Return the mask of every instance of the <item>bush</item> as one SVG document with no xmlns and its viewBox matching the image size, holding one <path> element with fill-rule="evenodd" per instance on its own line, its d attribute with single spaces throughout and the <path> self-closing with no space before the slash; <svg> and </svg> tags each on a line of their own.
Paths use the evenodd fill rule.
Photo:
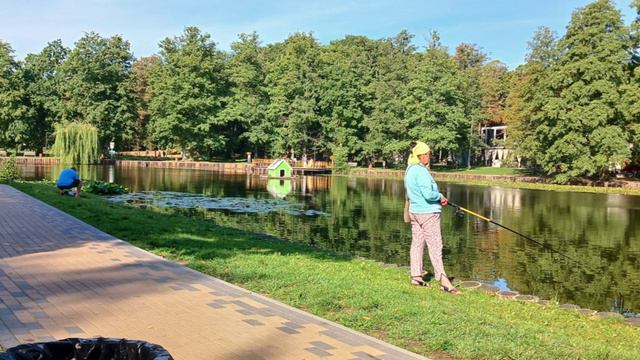
<svg viewBox="0 0 640 360">
<path fill-rule="evenodd" d="M 341 146 L 337 146 L 333 148 L 333 153 L 331 159 L 334 165 L 334 172 L 341 174 L 347 174 L 350 169 L 348 162 L 348 151 L 346 147 Z"/>
<path fill-rule="evenodd" d="M 18 167 L 16 161 L 14 157 L 13 157 L 0 164 L 0 182 L 8 182 L 18 180 L 20 177 Z"/>
<path fill-rule="evenodd" d="M 124 194 L 129 192 L 127 188 L 119 184 L 93 180 L 86 180 L 83 185 L 83 189 L 84 191 L 98 195 L 115 195 Z"/>
</svg>

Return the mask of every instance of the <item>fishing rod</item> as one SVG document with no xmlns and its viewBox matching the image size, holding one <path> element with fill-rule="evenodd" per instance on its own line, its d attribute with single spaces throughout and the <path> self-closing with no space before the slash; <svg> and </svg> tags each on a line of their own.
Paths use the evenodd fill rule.
<svg viewBox="0 0 640 360">
<path fill-rule="evenodd" d="M 533 239 L 530 237 L 510 228 L 491 219 L 451 202 L 448 202 L 448 205 L 453 207 L 457 216 L 462 217 L 465 212 L 478 218 L 498 226 L 507 230 L 541 246 L 542 248 L 547 249 L 568 259 L 576 263 L 584 268 L 584 265 L 580 262 L 554 249 L 548 245 Z"/>
</svg>

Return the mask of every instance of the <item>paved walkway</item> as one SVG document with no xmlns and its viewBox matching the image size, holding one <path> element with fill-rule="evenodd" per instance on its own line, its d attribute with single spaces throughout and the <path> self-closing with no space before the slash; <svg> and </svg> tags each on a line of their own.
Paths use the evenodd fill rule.
<svg viewBox="0 0 640 360">
<path fill-rule="evenodd" d="M 6 348 L 17 344 L 75 337 L 85 338 L 101 336 L 144 340 L 162 345 L 177 359 L 193 360 L 205 359 L 417 359 L 421 357 L 341 326 L 158 257 L 102 232 L 56 209 L 5 185 L 0 186 L 0 344 Z"/>
</svg>

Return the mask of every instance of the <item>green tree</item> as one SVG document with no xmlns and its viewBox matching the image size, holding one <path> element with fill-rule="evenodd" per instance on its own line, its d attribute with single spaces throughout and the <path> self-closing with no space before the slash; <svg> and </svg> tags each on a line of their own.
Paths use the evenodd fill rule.
<svg viewBox="0 0 640 360">
<path fill-rule="evenodd" d="M 528 159 L 529 166 L 533 168 L 539 166 L 538 159 L 543 150 L 542 144 L 535 135 L 537 127 L 542 121 L 542 111 L 549 97 L 553 96 L 549 88 L 544 86 L 545 80 L 549 74 L 549 69 L 557 62 L 559 55 L 557 44 L 557 35 L 550 29 L 542 26 L 534 35 L 532 39 L 528 44 L 529 50 L 526 59 L 526 64 L 520 66 L 512 73 L 510 89 L 506 102 L 505 117 L 506 122 L 509 126 L 510 137 L 507 142 L 514 147 L 517 155 Z"/>
<path fill-rule="evenodd" d="M 409 138 L 423 141 L 431 145 L 433 152 L 437 155 L 437 159 L 441 160 L 449 155 L 453 155 L 460 150 L 462 141 L 466 136 L 467 122 L 465 116 L 465 93 L 466 79 L 454 60 L 448 53 L 446 48 L 440 43 L 439 35 L 433 31 L 432 37 L 425 53 L 417 57 L 413 69 L 413 75 L 408 85 L 408 94 L 405 99 L 408 124 L 407 126 Z"/>
<path fill-rule="evenodd" d="M 371 104 L 373 97 L 371 86 L 373 82 L 375 58 L 376 42 L 362 36 L 348 36 L 341 40 L 333 41 L 323 49 L 321 57 L 322 62 L 319 109 L 322 115 L 322 141 L 327 144 L 332 154 L 332 162 L 343 170 L 348 169 L 347 164 L 348 159 L 364 160 L 362 154 L 362 141 L 365 135 L 362 126 L 365 118 L 371 114 Z"/>
<path fill-rule="evenodd" d="M 373 55 L 373 80 L 368 90 L 372 97 L 370 108 L 370 115 L 366 116 L 362 124 L 366 132 L 363 144 L 363 157 L 371 161 L 378 159 L 390 160 L 393 156 L 399 157 L 406 153 L 412 140 L 407 137 L 407 130 L 405 100 L 408 90 L 407 86 L 410 80 L 410 60 L 415 54 L 415 47 L 411 45 L 412 35 L 406 31 L 402 31 L 393 38 L 377 40 L 377 48 Z"/>
<path fill-rule="evenodd" d="M 466 163 L 469 169 L 472 164 L 472 159 L 479 154 L 481 147 L 479 128 L 485 119 L 485 115 L 482 109 L 482 99 L 483 93 L 481 83 L 482 68 L 488 58 L 477 45 L 473 44 L 461 43 L 456 48 L 454 58 L 458 66 L 465 74 L 466 81 L 464 94 L 465 112 L 465 117 L 467 121 L 467 132 L 464 141 L 466 145 Z"/>
<path fill-rule="evenodd" d="M 630 49 L 631 59 L 631 63 L 632 69 L 640 65 L 640 0 L 632 0 L 630 6 L 631 8 L 635 9 L 636 13 L 636 17 L 632 22 L 630 26 L 630 36 L 631 44 Z"/>
<path fill-rule="evenodd" d="M 106 149 L 109 142 L 113 140 L 119 143 L 132 137 L 135 118 L 135 102 L 131 88 L 130 75 L 133 58 L 129 43 L 117 35 L 110 38 L 104 38 L 93 32 L 86 34 L 76 42 L 67 59 L 60 65 L 59 70 L 61 78 L 59 82 L 61 98 L 60 107 L 56 109 L 61 121 L 83 121 L 93 125 L 97 128 L 101 148 Z"/>
<path fill-rule="evenodd" d="M 535 136 L 546 151 L 538 155 L 543 170 L 558 182 L 564 183 L 581 176 L 603 176 L 614 166 L 630 158 L 628 122 L 621 107 L 628 78 L 626 71 L 629 61 L 629 32 L 622 22 L 620 13 L 609 0 L 598 0 L 574 12 L 566 33 L 559 43 L 561 54 L 556 65 L 551 67 L 549 76 L 545 82 L 552 93 L 542 110 L 542 118 L 536 129 Z"/>
<path fill-rule="evenodd" d="M 228 71 L 230 83 L 230 96 L 227 101 L 227 105 L 221 114 L 227 124 L 228 138 L 233 142 L 226 147 L 230 150 L 241 150 L 241 141 L 246 142 L 248 148 L 244 150 L 252 150 L 257 158 L 261 149 L 263 154 L 266 148 L 270 147 L 274 140 L 274 128 L 265 114 L 269 100 L 265 85 L 266 69 L 264 56 L 258 35 L 254 32 L 250 34 L 240 34 L 239 39 L 231 44 L 232 53 L 228 66 Z"/>
<path fill-rule="evenodd" d="M 152 95 L 149 104 L 151 119 L 150 129 L 153 141 L 163 147 L 174 147 L 180 149 L 184 159 L 187 155 L 208 158 L 216 152 L 223 151 L 228 140 L 224 133 L 225 119 L 218 115 L 223 108 L 228 89 L 228 81 L 225 71 L 225 56 L 216 47 L 209 34 L 203 33 L 196 27 L 187 27 L 181 36 L 164 39 L 160 44 L 160 52 L 161 64 L 152 70 L 149 82 Z"/>
<path fill-rule="evenodd" d="M 26 106 L 25 85 L 20 74 L 21 68 L 19 63 L 14 60 L 12 47 L 6 42 L 0 41 L 0 145 L 5 146 L 16 147 L 20 148 L 22 144 L 27 142 L 29 137 L 29 124 L 32 120 L 33 114 L 30 108 Z"/>
<path fill-rule="evenodd" d="M 151 98 L 151 93 L 149 87 L 149 82 L 150 74 L 153 68 L 159 65 L 160 59 L 157 55 L 139 58 L 133 63 L 131 77 L 133 94 L 135 98 L 136 110 L 136 119 L 133 137 L 129 143 L 129 147 L 135 150 L 148 149 L 153 149 L 154 147 L 148 136 L 149 129 L 150 117 L 149 103 Z"/>
<path fill-rule="evenodd" d="M 633 0 L 631 5 L 636 11 L 636 17 L 630 26 L 630 35 L 631 45 L 629 50 L 631 57 L 630 65 L 628 71 L 630 80 L 629 84 L 624 87 L 623 106 L 625 117 L 629 120 L 628 129 L 631 136 L 632 144 L 632 161 L 636 164 L 640 164 L 640 76 L 639 72 L 640 60 L 640 0 Z"/>
<path fill-rule="evenodd" d="M 99 158 L 99 150 L 98 131 L 95 126 L 84 122 L 72 122 L 64 124 L 57 124 L 55 130 L 55 142 L 52 148 L 54 155 L 60 158 L 63 164 L 94 164 L 98 162 Z"/>
<path fill-rule="evenodd" d="M 267 64 L 268 72 L 266 77 L 267 91 L 270 98 L 270 102 L 267 108 L 267 115 L 270 121 L 275 124 L 277 133 L 274 143 L 273 151 L 274 155 L 283 155 L 290 151 L 292 157 L 300 156 L 311 152 L 322 152 L 327 149 L 318 141 L 321 128 L 318 111 L 319 63 L 320 46 L 311 34 L 297 33 L 288 38 L 279 46 L 272 48 L 271 61 Z"/>
<path fill-rule="evenodd" d="M 52 145 L 50 139 L 54 131 L 54 124 L 58 122 L 61 117 L 57 111 L 61 106 L 61 86 L 62 80 L 59 70 L 61 65 L 68 57 L 69 49 L 63 46 L 61 40 L 56 40 L 49 43 L 39 54 L 27 54 L 21 74 L 26 87 L 28 103 L 34 113 L 28 129 L 29 137 L 29 145 L 39 150 Z"/>
<path fill-rule="evenodd" d="M 481 107 L 484 113 L 484 119 L 482 123 L 492 125 L 504 124 L 505 118 L 506 99 L 508 95 L 510 82 L 508 69 L 505 64 L 497 60 L 494 60 L 484 65 L 481 70 L 480 79 L 480 84 L 482 92 L 482 98 Z"/>
</svg>

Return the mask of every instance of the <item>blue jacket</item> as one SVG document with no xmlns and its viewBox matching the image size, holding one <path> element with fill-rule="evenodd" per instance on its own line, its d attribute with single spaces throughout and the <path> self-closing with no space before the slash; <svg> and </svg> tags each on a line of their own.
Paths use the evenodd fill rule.
<svg viewBox="0 0 640 360">
<path fill-rule="evenodd" d="M 70 186 L 73 185 L 74 181 L 80 180 L 78 173 L 72 169 L 68 168 L 69 169 L 65 169 L 61 172 L 57 181 L 57 186 L 62 187 Z"/>
<path fill-rule="evenodd" d="M 417 165 L 411 165 L 407 168 L 405 176 L 405 187 L 409 201 L 409 211 L 416 214 L 437 213 L 441 212 L 442 208 L 440 201 L 442 196 L 435 181 L 425 166 L 419 164 Z"/>
</svg>

